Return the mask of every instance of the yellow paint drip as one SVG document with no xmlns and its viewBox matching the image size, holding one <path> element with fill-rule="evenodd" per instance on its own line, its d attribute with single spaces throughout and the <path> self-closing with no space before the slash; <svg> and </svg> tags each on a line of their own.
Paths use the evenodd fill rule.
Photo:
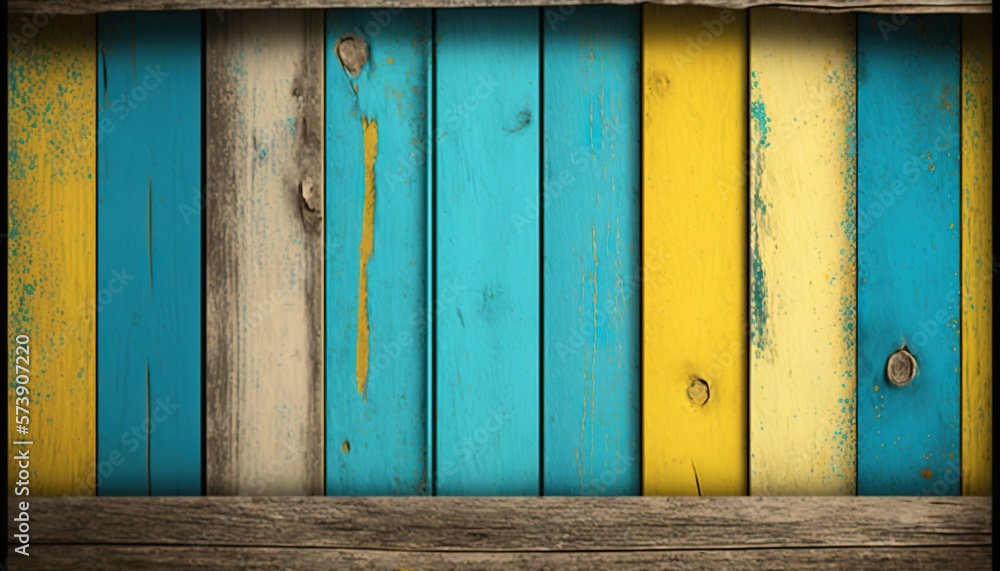
<svg viewBox="0 0 1000 571">
<path fill-rule="evenodd" d="M 369 361 L 369 325 L 367 303 L 368 292 L 367 275 L 367 266 L 373 255 L 374 243 L 375 189 L 375 164 L 377 156 L 378 139 L 377 122 L 362 116 L 364 144 L 365 192 L 360 250 L 359 297 L 356 355 L 356 379 L 358 392 L 364 394 L 367 382 Z"/>
</svg>

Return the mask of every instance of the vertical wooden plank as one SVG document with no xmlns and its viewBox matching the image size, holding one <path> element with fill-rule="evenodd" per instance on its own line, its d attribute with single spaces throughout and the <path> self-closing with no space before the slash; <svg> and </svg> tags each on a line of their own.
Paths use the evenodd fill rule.
<svg viewBox="0 0 1000 571">
<path fill-rule="evenodd" d="M 563 19 L 556 8 L 543 10 L 544 66 L 544 104 L 544 312 L 544 495 L 638 495 L 640 491 L 640 275 L 640 96 L 640 8 L 617 7 L 579 7 Z"/>
<path fill-rule="evenodd" d="M 350 495 L 406 495 L 428 493 L 426 453 L 427 348 L 426 343 L 427 271 L 427 94 L 429 73 L 431 12 L 423 9 L 384 13 L 388 21 L 375 21 L 371 10 L 332 10 L 327 12 L 326 46 L 327 192 L 326 340 L 327 350 L 326 396 L 327 400 L 326 469 L 327 493 Z M 367 46 L 370 57 L 358 59 Z"/>
<path fill-rule="evenodd" d="M 852 14 L 816 14 L 764 8 L 750 12 L 750 235 L 751 239 L 750 416 L 750 495 L 854 495 L 856 488 L 856 233 L 856 16 Z"/>
<path fill-rule="evenodd" d="M 858 22 L 859 229 L 858 492 L 864 495 L 957 495 L 960 481 L 959 320 L 959 20 L 958 16 L 913 16 L 861 15 Z M 916 376 L 907 386 L 891 384 L 886 368 L 892 354 L 903 348 L 916 359 Z M 906 369 L 904 357 L 895 358 Z"/>
<path fill-rule="evenodd" d="M 643 318 L 643 457 L 644 493 L 650 495 L 738 495 L 746 493 L 747 407 L 746 380 L 747 267 L 746 150 L 747 34 L 745 13 L 726 10 L 648 6 L 644 7 L 643 74 L 644 96 L 643 149 Z"/>
<path fill-rule="evenodd" d="M 17 375 L 27 375 L 25 396 L 14 389 L 8 391 L 9 441 L 33 444 L 8 446 L 8 493 L 13 494 L 19 469 L 15 454 L 29 450 L 31 495 L 93 495 L 95 491 L 95 312 L 105 301 L 97 297 L 95 285 L 95 101 L 95 17 L 47 17 L 33 37 L 25 37 L 21 17 L 11 16 L 8 29 L 8 216 L 9 238 L 8 269 L 8 380 L 17 384 Z M 14 349 L 19 335 L 29 336 L 28 351 Z"/>
<path fill-rule="evenodd" d="M 962 16 L 962 153 L 962 291 L 963 295 L 961 320 L 962 326 L 962 495 L 992 495 L 992 383 L 993 348 L 992 344 L 993 304 L 992 290 L 994 273 L 993 254 L 992 178 L 993 128 L 992 83 L 992 19 L 987 16 Z"/>
<path fill-rule="evenodd" d="M 98 230 L 97 283 L 115 298 L 98 313 L 98 493 L 102 495 L 201 495 L 201 74 L 201 12 L 122 12 L 99 16 L 98 105 Z"/>
<path fill-rule="evenodd" d="M 436 12 L 436 255 L 436 334 L 437 338 L 436 491 L 444 495 L 534 495 L 540 492 L 540 285 L 538 201 L 540 160 L 539 121 L 540 40 L 537 8 L 443 10 Z"/>
<path fill-rule="evenodd" d="M 209 495 L 314 495 L 323 493 L 323 167 L 323 13 L 316 11 L 228 11 L 223 19 L 208 18 L 206 38 L 206 359 L 206 486 Z"/>
</svg>

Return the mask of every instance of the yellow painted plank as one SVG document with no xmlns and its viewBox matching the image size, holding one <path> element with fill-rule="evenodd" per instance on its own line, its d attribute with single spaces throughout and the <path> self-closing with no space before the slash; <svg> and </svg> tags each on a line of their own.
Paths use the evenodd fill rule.
<svg viewBox="0 0 1000 571">
<path fill-rule="evenodd" d="M 822 14 L 763 9 L 750 12 L 750 305 L 750 495 L 853 495 L 856 490 L 856 241 L 856 17 L 851 14 Z"/>
<path fill-rule="evenodd" d="M 89 17 L 49 17 L 32 37 L 26 37 L 24 23 L 19 17 L 10 17 L 8 51 L 8 186 L 9 255 L 8 260 L 8 379 L 12 384 L 24 370 L 15 370 L 16 339 L 22 335 L 29 336 L 28 352 L 19 364 L 27 369 L 28 402 L 18 400 L 17 389 L 8 389 L 9 433 L 10 441 L 31 441 L 33 445 L 8 447 L 8 493 L 16 493 L 19 467 L 14 455 L 25 448 L 30 449 L 29 488 L 31 495 L 93 495 L 95 488 L 95 312 L 101 304 L 113 303 L 113 292 L 104 289 L 98 298 L 95 285 L 95 120 L 96 98 L 95 57 L 96 49 L 95 18 Z M 17 432 L 17 419 L 27 415 L 27 434 Z"/>
<path fill-rule="evenodd" d="M 643 51 L 644 118 L 643 123 L 643 256 L 644 278 L 643 489 L 645 495 L 741 495 L 746 493 L 747 408 L 746 381 L 747 262 L 746 149 L 747 31 L 745 13 L 726 10 L 645 5 Z"/>
<path fill-rule="evenodd" d="M 964 198 L 962 204 L 962 365 L 962 495 L 992 495 L 992 490 L 992 304 L 993 265 L 992 250 L 992 167 L 991 163 L 993 135 L 992 80 L 992 24 L 990 16 L 963 16 L 962 29 L 962 182 Z"/>
</svg>

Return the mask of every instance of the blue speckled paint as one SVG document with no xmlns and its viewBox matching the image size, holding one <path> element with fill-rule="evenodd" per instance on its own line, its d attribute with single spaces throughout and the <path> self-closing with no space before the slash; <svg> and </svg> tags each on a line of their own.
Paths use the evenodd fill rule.
<svg viewBox="0 0 1000 571">
<path fill-rule="evenodd" d="M 859 36 L 859 173 L 858 226 L 859 235 L 858 486 L 861 495 L 958 495 L 960 488 L 960 368 L 959 285 L 960 110 L 958 98 L 960 69 L 959 16 L 908 16 L 902 27 L 888 26 L 893 21 L 886 15 L 860 15 L 858 24 Z M 919 372 L 905 388 L 889 384 L 885 371 L 889 355 L 904 345 L 916 358 Z"/>
</svg>

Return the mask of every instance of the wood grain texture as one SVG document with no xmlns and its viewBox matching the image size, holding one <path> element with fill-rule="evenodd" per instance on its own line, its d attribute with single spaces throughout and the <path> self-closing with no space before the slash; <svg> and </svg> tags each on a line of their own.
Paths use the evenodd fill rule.
<svg viewBox="0 0 1000 571">
<path fill-rule="evenodd" d="M 100 495 L 199 495 L 201 491 L 201 352 L 202 348 L 201 259 L 201 14 L 195 12 L 113 13 L 99 17 L 98 102 L 98 173 L 97 282 L 116 298 L 98 313 L 98 410 L 97 451 Z"/>
<path fill-rule="evenodd" d="M 992 495 L 993 335 L 993 281 L 996 270 L 993 254 L 993 205 L 992 168 L 993 146 L 992 20 L 987 17 L 962 17 L 962 87 L 961 92 L 962 154 L 962 285 L 961 320 L 962 328 L 962 494 L 967 495 Z"/>
<path fill-rule="evenodd" d="M 750 259 L 751 320 L 750 335 L 750 495 L 854 495 L 856 488 L 856 247 L 857 164 L 856 159 L 856 21 L 855 16 L 808 14 L 779 10 L 753 10 L 750 14 Z"/>
<path fill-rule="evenodd" d="M 323 493 L 323 369 L 323 74 L 323 13 L 314 12 L 261 11 L 232 14 L 220 22 L 208 17 L 206 35 L 206 339 L 206 493 L 291 495 Z"/>
<path fill-rule="evenodd" d="M 641 368 L 640 181 L 640 73 L 641 38 L 640 9 L 624 7 L 583 7 L 564 20 L 543 22 L 544 84 L 554 87 L 544 92 L 544 323 L 544 492 L 549 495 L 638 495 L 640 491 Z"/>
<path fill-rule="evenodd" d="M 747 24 L 745 14 L 725 9 L 644 7 L 643 72 L 644 101 L 643 144 L 643 486 L 646 495 L 739 495 L 747 493 L 747 404 L 746 381 L 747 266 L 746 227 Z"/>
<path fill-rule="evenodd" d="M 539 11 L 534 9 L 462 9 L 436 12 L 435 59 L 436 262 L 436 450 L 435 487 L 441 495 L 537 495 L 540 490 L 540 224 L 537 216 L 540 193 L 539 87 L 540 78 Z"/>
<path fill-rule="evenodd" d="M 30 495 L 95 494 L 95 447 L 95 315 L 99 308 L 115 300 L 98 294 L 95 284 L 95 162 L 97 142 L 94 130 L 97 80 L 95 76 L 96 34 L 94 17 L 51 17 L 31 34 L 25 34 L 23 21 L 11 17 L 8 29 L 8 272 L 8 383 L 18 386 L 17 375 L 28 374 L 28 395 L 19 395 L 13 387 L 8 390 L 8 441 L 30 441 Z M 9 474 L 8 488 L 12 493 L 20 469 L 14 455 L 25 447 L 10 444 L 7 448 Z M 30 336 L 28 352 L 15 350 L 18 335 Z M 17 433 L 17 426 L 27 426 L 28 433 Z"/>
<path fill-rule="evenodd" d="M 649 556 L 712 551 L 721 556 L 768 550 L 773 554 L 810 549 L 839 552 L 856 548 L 867 558 L 887 558 L 921 548 L 990 548 L 992 544 L 992 502 L 984 497 L 926 498 L 807 497 L 621 498 L 578 497 L 518 498 L 379 498 L 375 497 L 225 498 L 199 497 L 181 498 L 37 498 L 31 501 L 32 547 L 67 544 L 128 547 L 228 548 L 298 548 L 303 557 L 306 550 L 360 550 L 375 556 L 377 552 L 421 552 L 429 554 L 570 554 L 597 556 L 603 552 L 633 552 Z"/>
<path fill-rule="evenodd" d="M 536 551 L 527 553 L 470 553 L 405 551 L 391 552 L 329 548 L 307 549 L 256 547 L 90 546 L 33 546 L 31 559 L 13 560 L 11 569 L 85 568 L 92 569 L 135 569 L 164 568 L 197 571 L 205 569 L 276 569 L 311 571 L 317 569 L 424 569 L 464 571 L 469 569 L 505 571 L 510 569 L 529 570 L 571 569 L 585 571 L 637 568 L 641 569 L 664 568 L 680 570 L 724 569 L 742 571 L 756 571 L 760 569 L 807 569 L 832 570 L 869 568 L 883 570 L 918 571 L 937 571 L 961 561 L 963 571 L 988 571 L 992 564 L 991 547 L 855 547 L 729 550 L 691 550 L 661 552 L 621 551 L 570 553 Z"/>
<path fill-rule="evenodd" d="M 878 16 L 865 15 L 858 18 L 858 231 L 858 493 L 865 495 L 953 495 L 960 491 L 960 301 L 959 292 L 960 106 L 959 16 L 908 17 L 894 29 Z M 917 374 L 910 384 L 900 387 L 888 382 L 886 370 L 888 357 L 903 346 L 916 358 Z"/>
<path fill-rule="evenodd" d="M 422 10 L 401 12 L 380 23 L 368 12 L 356 10 L 327 11 L 326 46 L 327 235 L 326 276 L 327 411 L 326 450 L 327 493 L 334 495 L 400 495 L 428 493 L 427 466 L 427 290 L 428 113 L 431 12 Z M 371 55 L 356 78 L 338 58 L 338 44 L 365 41 Z"/>
<path fill-rule="evenodd" d="M 570 5 L 589 4 L 608 4 L 631 5 L 647 3 L 645 0 L 54 0 L 42 8 L 50 13 L 90 13 L 106 11 L 134 10 L 212 9 L 218 12 L 240 9 L 291 8 L 443 8 L 470 6 L 489 7 L 514 6 L 567 6 L 557 11 L 562 16 Z M 652 0 L 648 3 L 666 5 L 697 5 L 718 8 L 744 9 L 753 7 L 772 6 L 823 12 L 854 11 L 904 13 L 933 12 L 992 12 L 992 0 Z M 39 0 L 9 0 L 7 12 L 29 12 L 38 10 Z"/>
</svg>

